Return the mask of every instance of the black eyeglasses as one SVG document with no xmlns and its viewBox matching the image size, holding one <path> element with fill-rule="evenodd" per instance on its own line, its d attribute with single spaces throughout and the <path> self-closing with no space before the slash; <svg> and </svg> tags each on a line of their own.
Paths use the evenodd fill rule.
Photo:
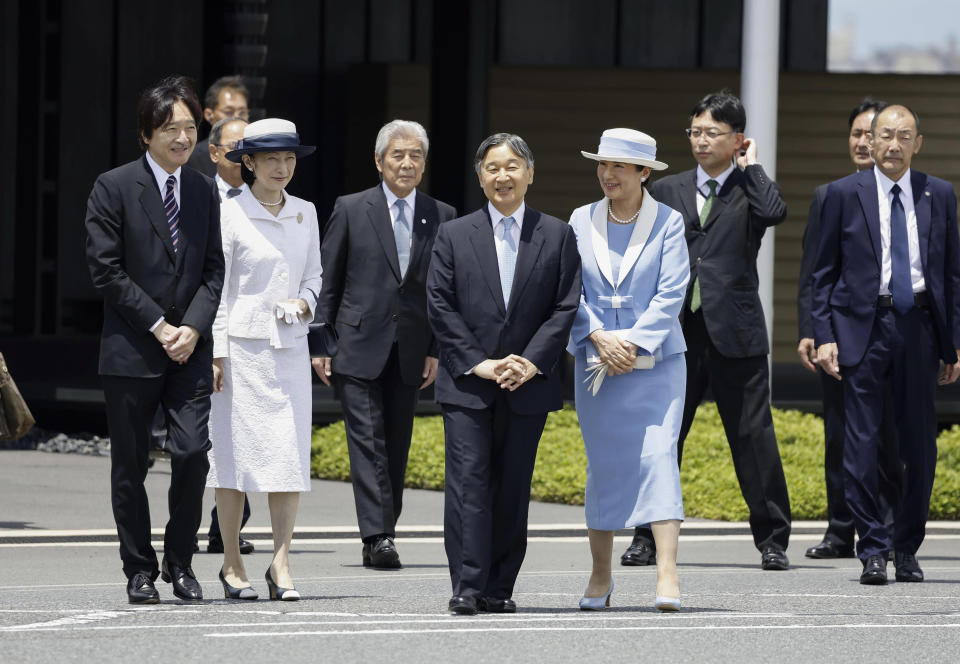
<svg viewBox="0 0 960 664">
<path fill-rule="evenodd" d="M 704 131 L 698 128 L 686 128 L 684 131 L 689 138 L 697 139 L 705 135 L 709 140 L 714 140 L 721 136 L 735 133 L 734 131 L 722 132 L 712 129 Z"/>
</svg>

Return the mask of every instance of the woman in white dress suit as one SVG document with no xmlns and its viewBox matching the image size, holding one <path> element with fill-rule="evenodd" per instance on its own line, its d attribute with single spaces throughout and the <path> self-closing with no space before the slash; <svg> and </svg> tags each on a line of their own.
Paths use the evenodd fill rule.
<svg viewBox="0 0 960 664">
<path fill-rule="evenodd" d="M 220 576 L 227 599 L 256 599 L 241 558 L 238 543 L 245 492 L 268 492 L 275 555 L 265 575 L 271 599 L 298 600 L 290 574 L 288 557 L 300 492 L 310 491 L 310 464 L 312 391 L 307 336 L 321 282 L 318 222 L 314 204 L 285 193 L 299 157 L 312 153 L 315 147 L 301 145 L 294 123 L 278 119 L 267 119 L 248 124 L 236 148 L 225 156 L 232 161 L 244 163 L 243 176 L 250 186 L 239 195 L 221 203 L 221 227 L 225 265 L 224 289 L 213 329 L 215 393 L 212 397 L 210 431 L 212 445 L 207 485 L 216 488 L 216 498 L 224 544 L 224 561 Z"/>
<path fill-rule="evenodd" d="M 676 556 L 680 523 L 683 517 L 677 449 L 685 391 L 685 342 L 678 319 L 690 275 L 682 215 L 653 199 L 643 186 L 651 171 L 667 169 L 667 165 L 656 160 L 656 142 L 646 134 L 630 129 L 605 130 L 597 153 L 581 153 L 598 162 L 597 175 L 605 198 L 575 210 L 570 220 L 582 259 L 582 296 L 568 349 L 576 359 L 576 405 L 588 460 L 585 510 L 594 567 L 580 606 L 583 610 L 608 607 L 614 584 L 611 569 L 614 530 L 651 523 L 658 554 L 657 610 L 674 611 L 680 608 Z"/>
</svg>

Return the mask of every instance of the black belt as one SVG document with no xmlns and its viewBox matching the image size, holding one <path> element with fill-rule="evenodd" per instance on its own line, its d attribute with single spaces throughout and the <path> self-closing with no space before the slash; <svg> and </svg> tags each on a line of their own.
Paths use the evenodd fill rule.
<svg viewBox="0 0 960 664">
<path fill-rule="evenodd" d="M 922 291 L 914 293 L 914 306 L 918 308 L 929 308 L 929 297 L 927 291 Z M 892 308 L 894 305 L 893 300 L 893 296 L 889 294 L 879 295 L 877 302 L 879 308 Z"/>
</svg>

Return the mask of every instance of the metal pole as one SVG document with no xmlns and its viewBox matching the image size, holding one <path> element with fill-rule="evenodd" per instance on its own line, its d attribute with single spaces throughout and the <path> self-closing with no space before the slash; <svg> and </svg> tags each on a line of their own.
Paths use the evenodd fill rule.
<svg viewBox="0 0 960 664">
<path fill-rule="evenodd" d="M 780 0 L 743 0 L 743 15 L 741 79 L 742 101 L 747 113 L 746 135 L 756 140 L 759 150 L 759 161 L 770 178 L 776 180 L 778 85 L 780 55 Z M 765 233 L 758 256 L 759 292 L 764 312 L 768 337 L 772 343 L 773 316 L 774 250 L 775 231 L 770 227 Z"/>
</svg>

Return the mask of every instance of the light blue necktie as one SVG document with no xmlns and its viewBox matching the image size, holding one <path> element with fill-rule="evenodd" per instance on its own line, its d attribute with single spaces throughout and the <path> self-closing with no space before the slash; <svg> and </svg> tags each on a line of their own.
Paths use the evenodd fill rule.
<svg viewBox="0 0 960 664">
<path fill-rule="evenodd" d="M 893 298 L 894 308 L 901 314 L 907 313 L 914 305 L 909 254 L 909 244 L 905 212 L 900 196 L 901 188 L 896 183 L 891 190 L 893 197 L 891 203 L 890 234 L 891 275 L 889 286 Z"/>
<path fill-rule="evenodd" d="M 505 217 L 502 219 L 503 227 L 503 236 L 502 249 L 500 261 L 500 275 L 503 296 L 505 308 L 509 305 L 516 264 L 517 250 L 511 231 L 513 225 L 515 221 L 513 217 Z"/>
<path fill-rule="evenodd" d="M 394 225 L 394 232 L 398 255 L 401 278 L 405 275 L 409 264 L 410 242 L 410 232 L 404 212 L 405 208 L 405 201 L 402 199 L 398 199 L 395 204 L 397 213 Z"/>
</svg>

